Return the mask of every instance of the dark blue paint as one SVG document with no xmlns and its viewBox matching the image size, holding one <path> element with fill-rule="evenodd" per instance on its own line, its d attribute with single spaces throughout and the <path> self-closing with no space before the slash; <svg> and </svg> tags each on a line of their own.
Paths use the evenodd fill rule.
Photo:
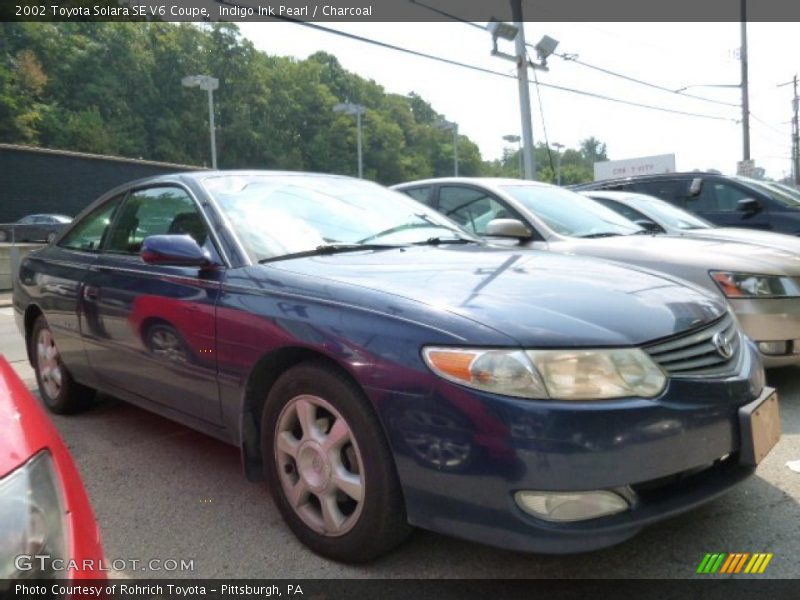
<svg viewBox="0 0 800 600">
<path fill-rule="evenodd" d="M 19 319 L 31 309 L 42 309 L 51 324 L 65 362 L 79 380 L 242 447 L 249 474 L 256 469 L 261 396 L 247 394 L 254 375 L 278 357 L 303 351 L 329 360 L 351 375 L 362 387 L 375 408 L 393 450 L 411 522 L 430 529 L 510 548 L 551 552 L 579 551 L 604 546 L 630 537 L 644 525 L 709 500 L 753 472 L 737 463 L 738 437 L 737 408 L 757 397 L 763 383 L 755 352 L 747 343 L 737 374 L 722 381 L 671 381 L 661 398 L 593 402 L 557 402 L 514 399 L 469 390 L 437 378 L 423 363 L 420 352 L 424 344 L 523 347 L 634 346 L 669 336 L 719 317 L 725 309 L 723 302 L 673 281 L 600 261 L 535 252 L 470 246 L 412 247 L 303 258 L 258 265 L 247 265 L 229 232 L 218 230 L 228 265 L 210 270 L 186 266 L 145 264 L 140 257 L 70 251 L 53 245 L 34 252 L 23 262 L 14 296 Z M 600 489 L 640 483 L 706 466 L 728 453 L 734 456 L 698 480 L 643 500 L 628 513 L 580 524 L 549 525 L 525 514 L 514 505 L 513 492 L 523 489 L 554 490 Z M 184 186 L 193 192 L 212 223 L 222 222 L 200 185 L 202 174 L 158 178 Z M 155 356 L 148 331 L 175 333 L 180 350 L 171 355 Z M 457 459 L 448 464 L 430 458 L 424 444 L 445 442 L 460 450 Z"/>
</svg>

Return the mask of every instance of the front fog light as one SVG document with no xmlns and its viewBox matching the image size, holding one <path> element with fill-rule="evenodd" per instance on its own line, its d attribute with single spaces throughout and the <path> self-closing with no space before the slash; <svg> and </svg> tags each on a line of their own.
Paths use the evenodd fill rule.
<svg viewBox="0 0 800 600">
<path fill-rule="evenodd" d="M 614 492 L 603 490 L 580 492 L 558 492 L 518 491 L 515 495 L 516 503 L 526 512 L 540 519 L 556 522 L 571 522 L 592 519 L 619 513 L 629 509 L 629 505 L 626 499 Z"/>
<path fill-rule="evenodd" d="M 788 353 L 788 343 L 785 341 L 771 341 L 769 342 L 758 342 L 757 346 L 761 353 L 767 355 L 784 355 Z"/>
</svg>

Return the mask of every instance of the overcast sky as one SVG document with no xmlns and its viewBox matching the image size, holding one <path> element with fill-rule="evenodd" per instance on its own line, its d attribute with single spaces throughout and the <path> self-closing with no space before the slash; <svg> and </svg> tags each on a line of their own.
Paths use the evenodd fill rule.
<svg viewBox="0 0 800 600">
<path fill-rule="evenodd" d="M 548 141 L 575 147 L 585 137 L 594 136 L 607 144 L 610 159 L 621 159 L 674 152 L 678 170 L 714 168 L 732 174 L 743 154 L 739 104 L 741 96 L 738 88 L 692 88 L 691 93 L 738 105 L 731 107 L 686 98 L 625 81 L 552 56 L 549 72 L 537 74 L 541 83 L 555 84 L 660 107 L 723 117 L 727 120 L 712 120 L 632 107 L 547 88 L 540 88 Z M 389 92 L 403 94 L 414 91 L 432 104 L 433 108 L 459 124 L 460 131 L 478 144 L 484 158 L 499 158 L 505 145 L 502 135 L 521 133 L 517 81 L 483 74 L 378 47 L 290 23 L 242 23 L 242 33 L 266 53 L 304 58 L 320 49 L 335 55 L 347 70 L 376 81 Z M 699 84 L 737 84 L 740 79 L 740 64 L 737 58 L 741 26 L 737 23 L 527 23 L 525 27 L 527 41 L 536 43 L 544 33 L 560 41 L 558 52 L 576 54 L 582 61 L 672 89 Z M 790 173 L 791 86 L 777 88 L 777 84 L 789 81 L 800 67 L 800 26 L 795 23 L 752 23 L 748 25 L 751 117 L 751 157 L 775 179 Z M 461 23 L 335 23 L 327 26 L 411 49 L 513 74 L 515 64 L 490 55 L 491 39 L 488 33 Z M 544 140 L 543 124 L 535 88 L 531 88 L 534 140 Z M 512 43 L 500 48 L 512 53 Z"/>
</svg>

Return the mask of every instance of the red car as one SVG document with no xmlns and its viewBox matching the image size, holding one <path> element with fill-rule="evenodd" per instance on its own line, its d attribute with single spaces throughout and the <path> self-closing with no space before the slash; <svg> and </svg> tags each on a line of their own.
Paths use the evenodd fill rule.
<svg viewBox="0 0 800 600">
<path fill-rule="evenodd" d="M 103 579 L 107 576 L 101 569 L 104 557 L 99 531 L 92 508 L 78 472 L 66 446 L 46 414 L 4 358 L 0 356 L 0 471 L 0 597 L 3 592 L 3 581 L 34 578 Z"/>
</svg>

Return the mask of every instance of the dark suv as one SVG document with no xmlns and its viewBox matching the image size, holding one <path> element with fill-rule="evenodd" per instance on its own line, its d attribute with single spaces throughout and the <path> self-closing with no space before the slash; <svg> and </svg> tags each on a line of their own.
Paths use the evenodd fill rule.
<svg viewBox="0 0 800 600">
<path fill-rule="evenodd" d="M 800 203 L 788 193 L 783 193 L 756 180 L 702 172 L 687 172 L 635 177 L 600 181 L 574 187 L 581 190 L 616 190 L 642 193 L 657 197 L 698 215 L 719 226 L 730 227 L 741 227 L 768 230 L 800 236 Z"/>
</svg>

